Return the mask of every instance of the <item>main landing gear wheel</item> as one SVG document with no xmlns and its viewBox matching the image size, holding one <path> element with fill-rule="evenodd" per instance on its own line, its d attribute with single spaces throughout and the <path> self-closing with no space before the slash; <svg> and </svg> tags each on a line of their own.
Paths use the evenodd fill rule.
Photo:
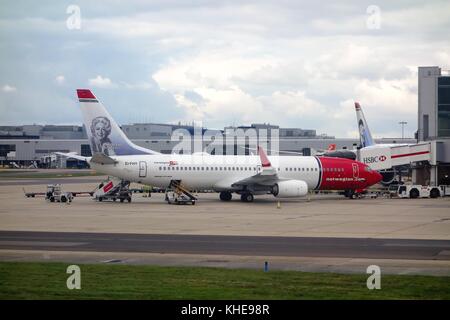
<svg viewBox="0 0 450 320">
<path fill-rule="evenodd" d="M 353 197 L 355 193 L 355 191 L 350 189 L 346 190 L 344 192 L 345 197 L 352 199 L 353 199 Z"/>
<path fill-rule="evenodd" d="M 250 193 L 245 193 L 241 195 L 241 201 L 246 202 L 253 202 L 254 198 L 252 194 Z"/>
<path fill-rule="evenodd" d="M 232 198 L 232 193 L 230 192 L 220 192 L 220 195 L 219 196 L 221 201 L 230 201 Z"/>
</svg>

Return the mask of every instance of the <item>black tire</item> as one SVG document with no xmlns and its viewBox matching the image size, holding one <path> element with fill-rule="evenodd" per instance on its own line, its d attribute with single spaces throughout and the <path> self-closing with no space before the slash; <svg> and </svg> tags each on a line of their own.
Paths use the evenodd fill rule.
<svg viewBox="0 0 450 320">
<path fill-rule="evenodd" d="M 220 192 L 219 197 L 221 201 L 230 201 L 232 198 L 232 193 L 230 192 Z"/>
<path fill-rule="evenodd" d="M 352 199 L 355 192 L 353 191 L 355 190 L 347 189 L 349 190 L 345 190 L 344 193 L 345 197 Z"/>
<path fill-rule="evenodd" d="M 414 188 L 415 189 L 411 189 L 410 192 L 410 198 L 414 199 L 418 198 L 420 194 L 418 189 Z"/>
<path fill-rule="evenodd" d="M 253 202 L 254 198 L 252 194 L 250 193 L 245 193 L 241 195 L 241 201 L 246 202 Z"/>
<path fill-rule="evenodd" d="M 55 202 L 55 198 L 53 196 L 49 198 L 50 202 Z"/>
<path fill-rule="evenodd" d="M 121 197 L 120 202 L 123 203 L 124 201 L 123 197 L 122 199 Z"/>
<path fill-rule="evenodd" d="M 440 190 L 436 188 L 433 188 L 430 192 L 430 198 L 436 198 L 440 197 Z"/>
<path fill-rule="evenodd" d="M 65 196 L 61 196 L 60 201 L 64 203 L 67 202 L 67 197 Z"/>
<path fill-rule="evenodd" d="M 131 203 L 132 199 L 133 198 L 129 197 L 127 199 L 128 203 Z"/>
<path fill-rule="evenodd" d="M 99 202 L 102 202 L 103 200 L 102 196 L 101 198 L 100 196 L 98 199 Z"/>
</svg>

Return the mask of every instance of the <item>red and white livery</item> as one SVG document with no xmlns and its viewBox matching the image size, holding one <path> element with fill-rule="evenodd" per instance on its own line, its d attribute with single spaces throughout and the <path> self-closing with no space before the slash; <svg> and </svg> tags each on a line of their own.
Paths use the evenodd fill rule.
<svg viewBox="0 0 450 320">
<path fill-rule="evenodd" d="M 262 148 L 258 148 L 258 154 L 245 156 L 197 154 L 190 155 L 170 154 L 163 154 L 134 145 L 125 135 L 103 106 L 89 89 L 81 89 L 77 91 L 92 151 L 93 157 L 84 157 L 72 154 L 62 154 L 66 156 L 88 161 L 92 168 L 100 172 L 126 180 L 150 185 L 161 188 L 167 188 L 172 180 L 181 181 L 186 188 L 198 190 L 214 190 L 220 193 L 220 200 L 231 200 L 233 193 L 241 194 L 241 201 L 249 202 L 253 200 L 253 195 L 272 194 L 277 197 L 303 197 L 311 190 L 345 190 L 352 193 L 363 190 L 381 180 L 381 175 L 361 162 L 339 158 L 303 156 L 267 156 Z"/>
</svg>

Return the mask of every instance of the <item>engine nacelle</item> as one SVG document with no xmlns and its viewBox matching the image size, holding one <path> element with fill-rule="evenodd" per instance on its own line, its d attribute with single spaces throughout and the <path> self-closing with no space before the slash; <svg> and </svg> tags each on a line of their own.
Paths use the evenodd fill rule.
<svg viewBox="0 0 450 320">
<path fill-rule="evenodd" d="M 276 184 L 272 187 L 272 194 L 276 197 L 284 198 L 291 197 L 300 197 L 305 196 L 308 192 L 308 187 L 305 181 L 297 180 L 289 180 L 285 181 L 281 181 Z"/>
<path fill-rule="evenodd" d="M 385 186 L 388 186 L 394 182 L 397 174 L 395 168 L 393 168 L 389 170 L 382 170 L 378 172 L 382 175 L 382 179 L 381 184 Z"/>
</svg>

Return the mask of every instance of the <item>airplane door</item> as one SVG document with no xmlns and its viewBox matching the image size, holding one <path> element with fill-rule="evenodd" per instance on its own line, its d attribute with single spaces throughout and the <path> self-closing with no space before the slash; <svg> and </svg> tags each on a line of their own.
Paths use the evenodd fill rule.
<svg viewBox="0 0 450 320">
<path fill-rule="evenodd" d="M 262 165 L 257 165 L 256 168 L 256 172 L 257 174 L 261 172 L 262 171 L 261 166 Z"/>
<path fill-rule="evenodd" d="M 139 177 L 143 178 L 147 176 L 147 165 L 146 161 L 140 161 L 139 164 Z"/>
<path fill-rule="evenodd" d="M 359 168 L 358 164 L 354 163 L 352 163 L 353 173 L 353 178 L 358 179 L 359 177 Z"/>
</svg>

